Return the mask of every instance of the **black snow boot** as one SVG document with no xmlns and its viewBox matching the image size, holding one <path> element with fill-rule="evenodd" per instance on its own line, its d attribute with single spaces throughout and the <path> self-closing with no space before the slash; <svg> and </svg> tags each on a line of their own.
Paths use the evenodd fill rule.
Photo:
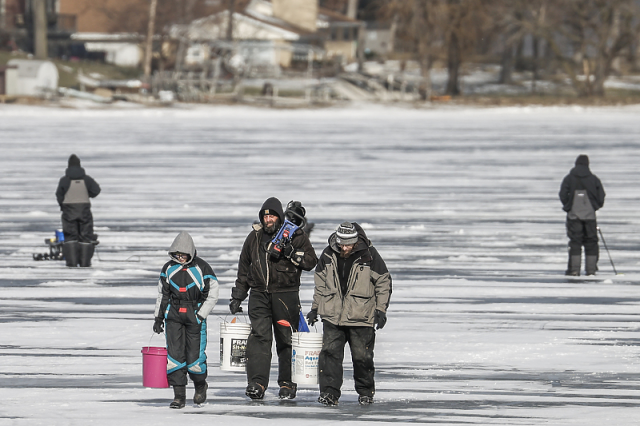
<svg viewBox="0 0 640 426">
<path fill-rule="evenodd" d="M 76 241 L 64 241 L 62 249 L 63 255 L 66 262 L 66 267 L 77 267 L 79 262 L 79 243 Z"/>
<path fill-rule="evenodd" d="M 170 408 L 177 409 L 181 409 L 185 407 L 186 401 L 186 386 L 182 385 L 183 386 L 174 386 L 174 400 L 170 404 Z"/>
<path fill-rule="evenodd" d="M 580 276 L 581 256 L 582 255 L 570 255 L 569 258 L 569 264 L 568 269 L 565 273 L 565 275 L 570 276 Z"/>
<path fill-rule="evenodd" d="M 358 399 L 358 403 L 361 405 L 368 405 L 373 404 L 373 397 L 371 396 L 363 395 L 359 395 Z"/>
<path fill-rule="evenodd" d="M 262 385 L 258 383 L 251 383 L 247 386 L 245 394 L 250 398 L 254 400 L 258 400 L 263 399 L 266 388 Z"/>
<path fill-rule="evenodd" d="M 596 275 L 597 267 L 598 256 L 596 255 L 589 255 L 585 256 L 585 263 L 586 275 L 590 276 L 595 275 Z"/>
<path fill-rule="evenodd" d="M 207 394 L 206 394 L 208 387 L 208 383 L 207 385 L 206 381 L 201 381 L 203 382 L 194 383 L 195 389 L 194 397 L 193 398 L 193 402 L 196 404 L 201 404 L 205 402 L 207 398 Z"/>
<path fill-rule="evenodd" d="M 297 385 L 296 383 L 286 381 L 281 384 L 279 392 L 279 398 L 282 399 L 293 399 L 296 397 Z"/>
<path fill-rule="evenodd" d="M 339 398 L 331 393 L 329 392 L 322 392 L 318 398 L 318 402 L 326 406 L 334 406 L 338 405 L 338 402 Z"/>
<path fill-rule="evenodd" d="M 79 267 L 91 267 L 91 260 L 94 253 L 94 245 L 91 243 L 79 242 Z"/>
</svg>

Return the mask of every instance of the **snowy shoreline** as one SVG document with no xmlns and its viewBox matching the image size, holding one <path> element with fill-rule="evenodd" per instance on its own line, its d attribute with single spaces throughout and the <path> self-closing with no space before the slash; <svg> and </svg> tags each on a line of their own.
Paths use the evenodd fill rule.
<svg viewBox="0 0 640 426">
<path fill-rule="evenodd" d="M 77 100 L 66 100 L 62 102 L 51 102 L 38 105 L 14 104 L 0 104 L 0 117 L 25 114 L 42 114 L 44 110 L 50 113 L 59 112 L 63 114 L 74 114 L 90 112 L 121 113 L 130 114 L 138 112 L 145 114 L 183 114 L 194 115 L 211 113 L 222 114 L 234 114 L 240 111 L 254 111 L 269 114 L 314 113 L 319 115 L 326 114 L 333 114 L 337 111 L 351 113 L 377 111 L 387 111 L 408 113 L 471 112 L 498 111 L 498 112 L 527 113 L 542 111 L 570 111 L 578 113 L 582 112 L 605 111 L 640 112 L 640 104 L 612 105 L 566 105 L 562 104 L 554 105 L 479 105 L 471 103 L 440 103 L 420 104 L 399 102 L 395 103 L 377 103 L 355 102 L 327 107 L 273 108 L 265 106 L 260 106 L 223 104 L 215 105 L 184 103 L 179 103 L 169 106 L 158 107 L 129 102 L 117 101 L 110 104 L 100 104 L 89 101 Z"/>
</svg>

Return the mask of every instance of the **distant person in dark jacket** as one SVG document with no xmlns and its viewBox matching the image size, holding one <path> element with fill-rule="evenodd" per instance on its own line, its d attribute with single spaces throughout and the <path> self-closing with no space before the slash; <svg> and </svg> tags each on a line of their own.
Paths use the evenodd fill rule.
<svg viewBox="0 0 640 426">
<path fill-rule="evenodd" d="M 269 383 L 270 370 L 274 333 L 279 363 L 278 383 L 280 387 L 279 394 L 280 399 L 292 399 L 296 397 L 297 384 L 292 382 L 291 360 L 292 356 L 291 333 L 298 328 L 300 308 L 299 292 L 301 272 L 313 270 L 317 262 L 317 257 L 308 237 L 302 229 L 296 230 L 287 245 L 278 253 L 274 255 L 270 250 L 270 245 L 285 220 L 281 202 L 273 196 L 264 202 L 258 213 L 260 223 L 254 224 L 252 230 L 245 240 L 240 256 L 236 283 L 231 293 L 230 310 L 232 314 L 242 312 L 241 303 L 249 294 L 248 311 L 252 329 L 247 342 L 247 374 L 248 384 L 245 394 L 252 399 L 262 399 Z M 284 320 L 291 325 L 280 322 Z"/>
<path fill-rule="evenodd" d="M 73 153 L 69 158 L 65 175 L 60 179 L 56 193 L 56 198 L 62 212 L 62 226 L 64 234 L 63 254 L 65 258 L 67 266 L 74 267 L 79 265 L 83 267 L 91 266 L 91 260 L 94 250 L 94 245 L 98 243 L 93 227 L 93 218 L 91 210 L 90 198 L 94 198 L 99 195 L 101 188 L 95 180 L 86 174 L 84 169 L 80 165 L 80 159 Z"/>
<path fill-rule="evenodd" d="M 567 214 L 566 223 L 567 235 L 569 239 L 568 249 L 569 253 L 568 268 L 564 275 L 580 276 L 582 245 L 585 249 L 585 269 L 587 275 L 595 275 L 597 268 L 597 263 L 599 254 L 597 225 L 595 212 L 604 205 L 605 193 L 601 182 L 597 176 L 591 173 L 589 166 L 589 159 L 587 155 L 579 155 L 575 162 L 575 166 L 563 180 L 559 194 L 564 210 Z"/>
</svg>

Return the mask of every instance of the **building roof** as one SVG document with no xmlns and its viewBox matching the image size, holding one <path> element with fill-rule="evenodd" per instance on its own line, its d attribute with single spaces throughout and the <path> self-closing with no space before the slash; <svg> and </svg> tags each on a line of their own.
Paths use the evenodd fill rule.
<svg viewBox="0 0 640 426">
<path fill-rule="evenodd" d="M 301 36 L 311 34 L 311 32 L 295 26 L 281 19 L 271 16 L 264 14 L 259 13 L 249 9 L 244 10 L 244 14 L 260 22 L 280 28 L 289 31 L 293 32 Z"/>
<path fill-rule="evenodd" d="M 296 41 L 306 32 L 282 22 L 283 26 L 271 20 L 263 19 L 241 12 L 233 12 L 234 30 L 234 39 L 242 39 L 277 40 Z M 188 39 L 209 40 L 225 39 L 229 12 L 226 10 L 213 15 L 193 21 L 186 29 Z M 171 32 L 173 36 L 178 36 L 179 27 L 173 27 Z"/>
<path fill-rule="evenodd" d="M 318 20 L 324 20 L 329 23 L 337 22 L 359 24 L 361 21 L 351 18 L 341 13 L 325 8 L 318 8 Z"/>
<path fill-rule="evenodd" d="M 312 37 L 318 33 L 297 27 L 293 24 L 273 16 L 272 2 L 264 0 L 251 0 L 243 10 L 233 13 L 234 27 L 234 39 L 243 40 L 276 40 L 295 41 Z M 225 39 L 226 35 L 229 11 L 224 10 L 209 16 L 198 19 L 186 26 L 173 25 L 169 34 L 176 39 L 185 35 L 192 40 L 218 40 Z M 318 29 L 328 28 L 332 25 L 362 25 L 361 21 L 356 20 L 334 11 L 323 8 L 318 8 L 317 25 Z"/>
<path fill-rule="evenodd" d="M 100 33 L 82 32 L 78 32 L 71 35 L 71 39 L 75 41 L 90 42 L 138 42 L 144 40 L 144 36 L 137 33 Z"/>
</svg>

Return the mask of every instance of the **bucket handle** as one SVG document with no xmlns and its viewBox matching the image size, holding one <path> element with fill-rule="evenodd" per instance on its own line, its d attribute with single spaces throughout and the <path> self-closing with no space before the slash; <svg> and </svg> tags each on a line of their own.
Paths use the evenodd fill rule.
<svg viewBox="0 0 640 426">
<path fill-rule="evenodd" d="M 148 347 L 151 347 L 151 342 L 152 338 L 158 333 L 152 332 L 151 336 L 149 340 Z M 163 332 L 164 335 L 167 332 Z"/>
<path fill-rule="evenodd" d="M 244 323 L 249 324 L 249 323 L 244 312 L 242 312 L 242 315 L 233 314 L 237 318 L 239 317 L 244 319 Z M 232 314 L 227 314 L 223 317 L 217 316 L 222 319 L 224 323 L 227 323 L 227 317 Z"/>
</svg>

